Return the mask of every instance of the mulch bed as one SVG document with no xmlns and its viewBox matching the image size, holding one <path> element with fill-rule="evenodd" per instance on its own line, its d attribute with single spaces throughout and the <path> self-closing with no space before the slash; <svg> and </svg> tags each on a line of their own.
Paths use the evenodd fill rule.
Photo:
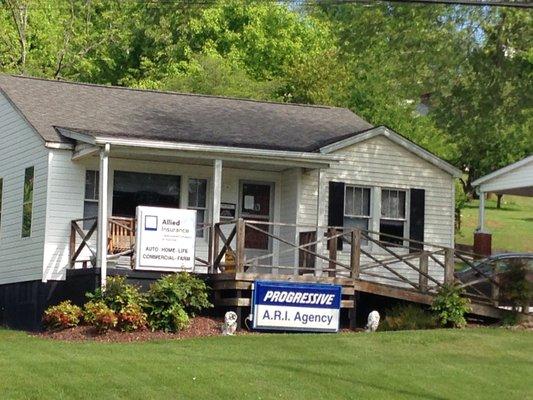
<svg viewBox="0 0 533 400">
<path fill-rule="evenodd" d="M 148 329 L 134 332 L 122 332 L 114 330 L 110 330 L 105 333 L 98 333 L 93 327 L 87 326 L 82 326 L 56 331 L 48 331 L 36 334 L 39 337 L 67 341 L 88 341 L 111 342 L 132 342 L 153 340 L 182 339 L 213 336 L 221 336 L 221 331 L 222 319 L 218 319 L 206 317 L 196 317 L 191 320 L 190 326 L 185 330 L 175 333 L 157 331 L 153 332 Z M 242 331 L 237 334 L 244 334 L 249 332 Z"/>
</svg>

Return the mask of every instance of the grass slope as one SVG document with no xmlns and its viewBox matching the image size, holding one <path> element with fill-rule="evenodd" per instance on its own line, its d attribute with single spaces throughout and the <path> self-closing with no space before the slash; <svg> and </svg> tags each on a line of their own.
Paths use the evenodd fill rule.
<svg viewBox="0 0 533 400">
<path fill-rule="evenodd" d="M 380 399 L 520 399 L 533 398 L 533 383 L 529 377 L 533 376 L 533 334 L 526 332 L 513 332 L 503 329 L 473 329 L 326 335 L 256 335 L 232 337 L 217 337 L 191 340 L 120 344 L 102 343 L 66 343 L 30 337 L 24 333 L 0 330 L 0 397 L 4 399 L 165 399 L 353 399 L 357 398 Z"/>
<path fill-rule="evenodd" d="M 486 228 L 492 235 L 493 249 L 498 250 L 504 250 L 516 252 L 533 252 L 533 198 L 504 195 L 501 210 L 496 209 L 496 198 L 486 201 Z M 477 226 L 479 201 L 476 200 L 469 203 L 462 211 L 462 225 L 461 232 L 456 233 L 456 242 L 463 244 L 473 244 L 473 232 Z"/>
</svg>

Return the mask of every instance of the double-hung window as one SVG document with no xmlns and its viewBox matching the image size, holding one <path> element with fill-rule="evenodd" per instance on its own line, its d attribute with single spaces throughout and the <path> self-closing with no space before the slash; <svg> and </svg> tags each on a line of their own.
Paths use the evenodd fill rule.
<svg viewBox="0 0 533 400">
<path fill-rule="evenodd" d="M 345 187 L 344 212 L 343 226 L 346 228 L 357 228 L 365 230 L 369 230 L 371 215 L 371 189 L 369 188 L 347 185 Z"/>
<path fill-rule="evenodd" d="M 382 189 L 381 196 L 380 241 L 392 244 L 401 245 L 404 243 L 400 238 L 405 236 L 406 226 L 406 190 L 386 189 Z M 392 236 L 400 237 L 399 238 L 391 237 Z"/>
<path fill-rule="evenodd" d="M 97 218 L 98 212 L 99 183 L 99 175 L 98 171 L 88 170 L 86 172 L 85 188 L 84 205 L 84 212 L 83 216 L 84 220 L 83 224 L 83 228 L 87 230 L 91 228 Z M 93 218 L 95 219 L 88 219 Z"/>
<path fill-rule="evenodd" d="M 188 183 L 188 209 L 195 210 L 197 211 L 197 226 L 196 237 L 204 237 L 204 232 L 203 225 L 205 221 L 207 209 L 207 180 L 203 179 L 189 178 Z"/>
<path fill-rule="evenodd" d="M 25 169 L 23 192 L 22 222 L 22 230 L 21 234 L 22 238 L 30 237 L 31 235 L 32 222 L 33 204 L 34 178 L 34 166 Z"/>
</svg>

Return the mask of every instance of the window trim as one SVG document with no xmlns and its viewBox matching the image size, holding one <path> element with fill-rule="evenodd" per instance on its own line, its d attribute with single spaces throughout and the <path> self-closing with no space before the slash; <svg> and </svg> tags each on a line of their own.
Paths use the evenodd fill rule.
<svg viewBox="0 0 533 400">
<path fill-rule="evenodd" d="M 83 208 L 83 218 L 86 219 L 85 210 L 85 203 L 92 203 L 98 205 L 99 203 L 99 193 L 100 175 L 99 170 L 93 169 L 85 169 L 85 178 Z M 95 198 L 88 198 L 86 189 L 87 185 L 87 174 L 90 172 L 94 173 L 95 177 L 95 185 L 94 192 Z M 89 225 L 85 225 L 86 221 L 83 221 L 82 225 L 84 230 L 89 230 L 89 228 L 85 228 Z M 98 218 L 98 215 L 95 217 Z M 92 226 L 92 223 L 89 224 Z"/>
<path fill-rule="evenodd" d="M 187 192 L 186 190 L 187 196 L 184 208 L 191 210 L 204 211 L 204 220 L 203 224 L 209 221 L 210 211 L 210 193 L 209 186 L 210 182 L 208 178 L 204 177 L 187 176 L 183 178 L 185 178 L 187 182 L 186 186 Z M 206 183 L 205 188 L 206 186 L 205 201 L 205 207 L 191 206 L 189 204 L 189 185 L 192 180 L 204 180 Z M 202 236 L 196 236 L 196 239 L 202 239 L 207 240 L 207 235 L 205 234 L 205 230 L 202 231 Z M 198 227 L 198 221 L 197 224 Z M 198 234 L 198 232 L 195 233 Z"/>
<path fill-rule="evenodd" d="M 367 231 L 372 231 L 374 218 L 375 218 L 374 211 L 375 210 L 374 203 L 374 187 L 365 185 L 352 184 L 346 183 L 344 184 L 343 215 L 343 228 L 344 226 L 344 219 L 348 218 L 355 219 L 367 219 Z M 369 215 L 354 215 L 346 213 L 346 203 L 347 205 L 346 196 L 346 191 L 348 187 L 354 188 L 365 189 L 369 190 Z M 365 248 L 370 249 L 372 245 L 370 240 L 362 239 L 361 246 Z"/>
<path fill-rule="evenodd" d="M 379 212 L 379 217 L 378 219 L 379 223 L 379 227 L 378 231 L 381 235 L 381 220 L 396 221 L 400 221 L 404 223 L 403 236 L 405 238 L 409 238 L 410 220 L 410 192 L 411 188 L 382 186 L 383 187 L 378 187 L 380 191 Z M 384 190 L 395 191 L 401 191 L 405 192 L 405 207 L 404 218 L 396 218 L 384 217 L 381 215 L 382 207 L 382 196 Z"/>
<path fill-rule="evenodd" d="M 21 232 L 21 238 L 24 239 L 31 238 L 32 234 L 33 220 L 34 212 L 34 207 L 35 174 L 35 166 L 31 166 L 24 169 L 24 177 L 22 189 L 22 209 Z M 26 176 L 28 170 L 32 169 L 31 192 L 31 200 L 25 200 L 25 196 Z M 30 213 L 30 222 L 29 231 L 27 235 L 25 235 L 24 226 L 24 209 L 27 204 L 31 204 Z"/>
<path fill-rule="evenodd" d="M 372 187 L 352 184 L 345 184 L 344 187 L 344 204 L 343 217 L 354 218 L 367 218 L 371 220 L 373 216 Z M 346 213 L 346 191 L 348 187 L 352 188 L 363 189 L 368 189 L 369 191 L 369 214 L 367 215 L 349 214 Z"/>
</svg>

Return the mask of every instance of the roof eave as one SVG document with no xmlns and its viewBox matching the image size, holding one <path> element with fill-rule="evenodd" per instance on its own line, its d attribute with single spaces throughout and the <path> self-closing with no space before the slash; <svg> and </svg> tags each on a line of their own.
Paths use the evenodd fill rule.
<svg viewBox="0 0 533 400">
<path fill-rule="evenodd" d="M 476 187 L 486 182 L 518 168 L 529 163 L 529 162 L 533 162 L 533 154 L 521 160 L 492 172 L 472 182 L 472 187 Z"/>
</svg>

